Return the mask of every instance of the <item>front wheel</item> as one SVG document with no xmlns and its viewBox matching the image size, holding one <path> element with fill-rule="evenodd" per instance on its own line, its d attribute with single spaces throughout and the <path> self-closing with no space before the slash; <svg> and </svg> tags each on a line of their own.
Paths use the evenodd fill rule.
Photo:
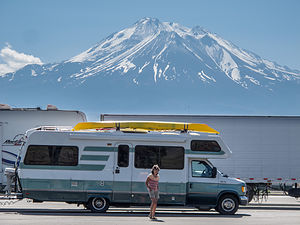
<svg viewBox="0 0 300 225">
<path fill-rule="evenodd" d="M 218 204 L 216 207 L 216 211 L 223 215 L 231 215 L 235 214 L 239 207 L 238 201 L 236 197 L 232 195 L 224 195 L 219 199 Z"/>
<path fill-rule="evenodd" d="M 109 201 L 106 199 L 102 197 L 95 197 L 90 199 L 87 205 L 88 209 L 89 209 L 93 212 L 102 213 L 106 212 L 109 207 Z"/>
</svg>

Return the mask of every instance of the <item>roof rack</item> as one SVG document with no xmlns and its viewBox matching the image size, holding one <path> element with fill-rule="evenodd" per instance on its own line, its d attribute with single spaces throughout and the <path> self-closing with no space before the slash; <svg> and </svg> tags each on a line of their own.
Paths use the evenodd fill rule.
<svg viewBox="0 0 300 225">
<path fill-rule="evenodd" d="M 108 129 L 110 128 L 118 130 L 123 129 L 131 128 L 132 129 L 142 129 L 152 131 L 160 131 L 173 130 L 185 132 L 190 131 L 200 132 L 207 133 L 219 134 L 219 132 L 217 131 L 205 124 L 192 123 L 172 122 L 145 121 L 103 121 L 99 122 L 85 122 L 79 123 L 72 129 L 75 131 L 85 130 L 98 129 Z"/>
</svg>

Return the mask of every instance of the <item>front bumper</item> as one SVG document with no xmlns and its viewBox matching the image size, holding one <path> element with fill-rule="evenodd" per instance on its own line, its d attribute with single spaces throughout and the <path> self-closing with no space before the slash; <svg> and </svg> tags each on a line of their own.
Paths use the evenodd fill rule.
<svg viewBox="0 0 300 225">
<path fill-rule="evenodd" d="M 247 205 L 248 204 L 248 200 L 247 196 L 240 196 L 240 205 Z"/>
</svg>

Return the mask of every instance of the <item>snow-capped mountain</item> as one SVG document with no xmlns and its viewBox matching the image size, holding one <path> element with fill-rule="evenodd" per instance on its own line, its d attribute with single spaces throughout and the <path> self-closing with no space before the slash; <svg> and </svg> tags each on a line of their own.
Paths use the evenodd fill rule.
<svg viewBox="0 0 300 225">
<path fill-rule="evenodd" d="M 12 89 L 34 87 L 38 90 L 61 90 L 54 92 L 61 93 L 71 89 L 76 93 L 85 93 L 87 98 L 91 96 L 106 96 L 104 101 L 111 102 L 107 99 L 121 99 L 122 104 L 128 99 L 146 99 L 156 105 L 160 100 L 162 106 L 167 107 L 165 102 L 171 102 L 178 106 L 178 102 L 183 104 L 182 108 L 190 108 L 190 112 L 195 113 L 195 103 L 199 100 L 206 101 L 211 98 L 230 104 L 227 100 L 239 96 L 238 105 L 245 101 L 256 102 L 261 100 L 259 96 L 273 95 L 279 102 L 282 97 L 287 95 L 287 90 L 292 90 L 293 96 L 299 95 L 297 91 L 300 83 L 300 72 L 264 59 L 249 51 L 242 49 L 214 34 L 198 26 L 190 28 L 171 22 L 161 22 L 157 19 L 149 18 L 144 18 L 129 27 L 111 35 L 94 46 L 78 55 L 60 63 L 40 65 L 29 65 L 12 74 L 8 74 L 2 79 L 1 84 Z M 202 96 L 207 95 L 211 97 L 206 99 Z M 224 100 L 224 92 L 228 95 Z M 81 94 L 79 98 L 86 99 Z M 106 95 L 112 91 L 113 95 Z M 177 97 L 178 92 L 182 93 Z"/>
<path fill-rule="evenodd" d="M 217 74 L 222 73 L 235 82 L 246 88 L 252 85 L 270 87 L 275 82 L 279 82 L 285 80 L 298 80 L 300 77 L 300 71 L 294 71 L 286 67 L 280 66 L 273 62 L 263 59 L 251 52 L 241 49 L 216 35 L 207 31 L 200 27 L 188 28 L 175 23 L 161 22 L 157 19 L 145 18 L 136 23 L 131 27 L 123 30 L 112 35 L 98 44 L 84 52 L 65 62 L 78 62 L 87 64 L 87 66 L 71 76 L 77 79 L 83 80 L 101 73 L 111 74 L 117 71 L 123 75 L 129 73 L 133 77 L 132 81 L 138 85 L 143 79 L 143 70 L 148 69 L 147 74 L 152 73 L 151 79 L 155 82 L 162 80 L 189 79 L 193 81 L 198 79 L 204 82 L 213 83 L 218 81 Z"/>
</svg>

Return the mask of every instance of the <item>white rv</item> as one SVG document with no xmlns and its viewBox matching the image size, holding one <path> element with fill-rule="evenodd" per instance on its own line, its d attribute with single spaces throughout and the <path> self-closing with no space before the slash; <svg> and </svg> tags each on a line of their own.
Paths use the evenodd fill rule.
<svg viewBox="0 0 300 225">
<path fill-rule="evenodd" d="M 198 124 L 147 123 L 140 122 L 136 123 L 102 123 L 83 123 L 76 125 L 73 131 L 58 131 L 36 130 L 29 134 L 20 154 L 21 161 L 17 172 L 20 185 L 24 198 L 32 199 L 36 202 L 45 201 L 59 201 L 84 205 L 93 212 L 105 212 L 111 206 L 149 205 L 150 201 L 145 184 L 146 178 L 154 164 L 158 164 L 161 168 L 159 185 L 160 197 L 158 204 L 165 205 L 193 206 L 202 209 L 209 209 L 214 208 L 222 214 L 234 214 L 240 205 L 247 204 L 246 190 L 245 183 L 240 180 L 223 176 L 208 159 L 224 159 L 230 156 L 230 150 L 223 142 L 218 132 L 207 126 Z"/>
<path fill-rule="evenodd" d="M 67 126 L 74 127 L 77 123 L 86 121 L 86 117 L 84 113 L 77 111 L 58 110 L 54 105 L 48 105 L 47 109 L 43 110 L 39 108 L 12 108 L 5 104 L 0 104 L 0 192 L 6 184 L 6 179 L 4 173 L 5 168 L 10 167 L 14 167 L 15 162 L 21 146 L 23 142 L 23 136 L 28 129 L 36 127 L 47 126 Z"/>
</svg>

